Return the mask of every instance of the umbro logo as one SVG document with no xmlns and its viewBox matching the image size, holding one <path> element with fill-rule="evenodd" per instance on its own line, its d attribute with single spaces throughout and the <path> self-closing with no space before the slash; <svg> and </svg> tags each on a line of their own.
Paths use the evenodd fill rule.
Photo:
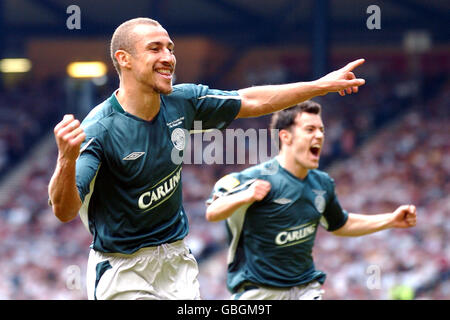
<svg viewBox="0 0 450 320">
<path fill-rule="evenodd" d="M 274 202 L 281 205 L 287 204 L 293 201 L 291 199 L 283 198 L 278 198 L 280 199 L 276 199 L 272 201 Z"/>
<path fill-rule="evenodd" d="M 132 153 L 123 158 L 123 160 L 135 160 L 139 158 L 140 157 L 146 153 L 144 152 L 132 152 Z"/>
</svg>

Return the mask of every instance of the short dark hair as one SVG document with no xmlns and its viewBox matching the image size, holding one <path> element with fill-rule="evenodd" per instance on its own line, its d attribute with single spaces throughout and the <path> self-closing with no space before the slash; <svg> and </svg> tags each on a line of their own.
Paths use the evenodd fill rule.
<svg viewBox="0 0 450 320">
<path fill-rule="evenodd" d="M 290 128 L 294 123 L 297 115 L 303 112 L 315 114 L 321 114 L 321 105 L 313 100 L 308 100 L 293 106 L 277 112 L 273 114 L 270 125 L 270 129 L 275 129 L 279 130 L 286 129 Z"/>
<path fill-rule="evenodd" d="M 132 54 L 135 52 L 135 45 L 136 37 L 131 33 L 135 26 L 140 25 L 147 25 L 160 26 L 159 22 L 155 20 L 148 18 L 141 18 L 136 18 L 126 21 L 117 27 L 112 37 L 110 45 L 110 53 L 113 64 L 119 75 L 121 74 L 120 67 L 116 58 L 115 57 L 115 52 L 118 50 L 124 50 Z"/>
</svg>

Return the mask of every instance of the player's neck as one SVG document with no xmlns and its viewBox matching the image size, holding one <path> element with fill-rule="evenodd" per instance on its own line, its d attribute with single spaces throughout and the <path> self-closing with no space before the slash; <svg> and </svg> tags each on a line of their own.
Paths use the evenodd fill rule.
<svg viewBox="0 0 450 320">
<path fill-rule="evenodd" d="M 294 157 L 288 157 L 285 153 L 281 152 L 280 153 L 277 157 L 277 161 L 278 161 L 281 167 L 282 167 L 296 177 L 302 180 L 307 176 L 309 170 L 296 162 Z"/>
<path fill-rule="evenodd" d="M 135 86 L 127 86 L 121 83 L 119 89 L 116 93 L 116 97 L 124 110 L 129 113 L 144 120 L 149 121 L 153 119 L 158 113 L 160 108 L 160 95 L 154 92 L 146 92 Z"/>
</svg>

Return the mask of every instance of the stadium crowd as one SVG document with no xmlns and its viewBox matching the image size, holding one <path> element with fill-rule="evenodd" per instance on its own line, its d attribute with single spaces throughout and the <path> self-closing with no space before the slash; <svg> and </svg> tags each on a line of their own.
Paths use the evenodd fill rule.
<svg viewBox="0 0 450 320">
<path fill-rule="evenodd" d="M 414 203 L 418 208 L 419 219 L 417 227 L 407 230 L 391 230 L 360 238 L 337 238 L 320 229 L 317 238 L 314 252 L 317 268 L 329 273 L 325 286 L 325 299 L 392 299 L 391 290 L 398 285 L 405 285 L 412 289 L 416 298 L 450 299 L 449 265 L 450 261 L 449 235 L 450 225 L 446 218 L 450 215 L 450 152 L 448 120 L 450 108 L 450 81 L 443 82 L 438 93 L 426 98 L 424 104 L 414 105 L 413 91 L 403 89 L 407 85 L 391 77 L 390 82 L 368 80 L 366 86 L 356 95 L 343 99 L 336 94 L 317 99 L 324 105 L 324 120 L 326 128 L 326 142 L 321 165 L 336 181 L 338 196 L 343 207 L 349 211 L 374 213 L 391 211 L 400 203 Z M 47 203 L 47 185 L 55 165 L 56 147 L 53 140 L 41 142 L 52 145 L 47 155 L 32 160 L 32 169 L 19 186 L 9 192 L 10 196 L 0 207 L 0 299 L 87 299 L 84 281 L 91 237 L 79 219 L 63 224 L 56 219 Z M 226 271 L 226 233 L 223 223 L 209 223 L 204 219 L 205 203 L 216 180 L 227 173 L 240 170 L 247 165 L 212 165 L 186 164 L 183 170 L 183 184 L 184 206 L 190 218 L 190 233 L 187 238 L 188 243 L 199 262 L 201 291 L 203 299 L 227 299 L 229 294 L 225 287 Z M 11 164 L 25 157 L 30 147 L 46 132 L 50 131 L 61 115 L 55 111 L 64 101 L 63 94 L 52 86 L 31 86 L 0 94 L 1 127 L 0 134 L 0 168 L 12 168 Z M 270 117 L 235 121 L 230 128 L 267 128 Z M 282 74 L 278 74 L 280 81 L 284 79 Z M 19 106 L 11 110 L 10 105 Z"/>
<path fill-rule="evenodd" d="M 400 286 L 413 293 L 411 297 L 431 299 L 450 299 L 450 251 L 449 244 L 450 224 L 447 220 L 450 214 L 450 130 L 447 124 L 450 112 L 450 82 L 447 78 L 437 95 L 426 98 L 426 104 L 409 105 L 414 99 L 399 85 L 390 91 L 375 87 L 359 91 L 364 102 L 373 101 L 371 105 L 358 105 L 329 96 L 319 99 L 324 106 L 324 119 L 326 130 L 325 162 L 332 163 L 328 157 L 342 159 L 325 169 L 336 181 L 338 195 L 342 206 L 350 212 L 379 213 L 392 211 L 400 204 L 414 203 L 418 209 L 418 224 L 415 228 L 406 230 L 389 230 L 359 238 L 337 238 L 320 228 L 313 253 L 317 267 L 329 275 L 324 286 L 326 299 L 399 299 L 395 289 Z M 223 299 L 230 296 L 223 286 L 226 276 L 226 248 L 200 266 L 203 293 L 205 298 Z M 198 217 L 191 219 L 191 241 L 202 250 L 212 249 L 212 239 L 222 238 L 220 244 L 226 243 L 225 227 L 221 223 L 204 227 L 201 221 L 204 210 L 195 200 L 189 213 L 197 213 Z M 203 185 L 207 183 L 206 177 L 196 179 Z M 229 173 L 235 168 L 225 168 Z M 187 207 L 192 201 L 186 201 Z M 206 190 L 203 198 L 208 196 Z M 381 110 L 376 109 L 388 105 Z"/>
<path fill-rule="evenodd" d="M 29 149 L 48 129 L 58 118 L 63 111 L 62 101 L 64 101 L 64 91 L 63 82 L 53 79 L 49 79 L 44 82 L 24 81 L 9 87 L 4 87 L 0 86 L 0 177 L 5 173 L 9 166 L 20 161 L 23 157 L 27 155 Z"/>
</svg>

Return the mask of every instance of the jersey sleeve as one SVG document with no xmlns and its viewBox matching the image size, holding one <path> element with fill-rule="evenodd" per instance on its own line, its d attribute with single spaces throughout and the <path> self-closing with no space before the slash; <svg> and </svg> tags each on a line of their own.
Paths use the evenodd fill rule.
<svg viewBox="0 0 450 320">
<path fill-rule="evenodd" d="M 210 196 L 206 202 L 207 205 L 211 204 L 214 200 L 220 197 L 233 194 L 247 189 L 256 179 L 236 173 L 232 173 L 225 176 L 218 180 L 214 186 Z"/>
<path fill-rule="evenodd" d="M 225 128 L 236 118 L 241 106 L 241 98 L 237 91 L 226 91 L 214 89 L 210 89 L 208 86 L 189 84 L 182 86 L 185 93 L 190 99 L 195 110 L 194 121 L 201 121 L 201 125 L 202 129 L 213 129 L 211 128 L 221 129 Z M 195 129 L 194 127 L 189 129 Z"/>
<path fill-rule="evenodd" d="M 329 183 L 330 187 L 329 188 L 331 196 L 327 204 L 324 212 L 320 221 L 321 225 L 328 231 L 334 231 L 342 227 L 346 222 L 348 218 L 348 212 L 342 208 L 338 200 L 337 196 L 335 192 L 335 184 L 333 178 L 328 178 L 330 179 Z"/>
<path fill-rule="evenodd" d="M 95 177 L 100 167 L 103 155 L 103 152 L 101 142 L 101 131 L 95 128 L 90 127 L 85 129 L 86 137 L 81 146 L 80 151 L 80 155 L 76 163 L 76 185 L 82 202 L 84 202 L 85 197 L 93 191 L 92 188 L 91 183 Z"/>
</svg>

